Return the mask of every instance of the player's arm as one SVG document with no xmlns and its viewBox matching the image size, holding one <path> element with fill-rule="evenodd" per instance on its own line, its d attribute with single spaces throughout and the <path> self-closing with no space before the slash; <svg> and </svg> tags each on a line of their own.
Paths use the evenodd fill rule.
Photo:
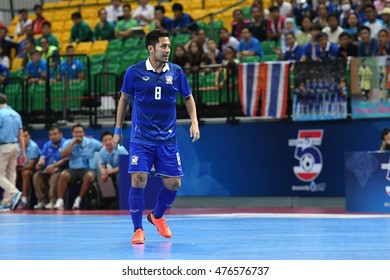
<svg viewBox="0 0 390 280">
<path fill-rule="evenodd" d="M 185 98 L 185 104 L 186 108 L 191 120 L 190 135 L 193 138 L 192 142 L 193 142 L 197 141 L 200 137 L 200 133 L 199 129 L 197 116 L 196 107 L 194 99 L 192 95 L 189 95 L 189 96 Z"/>
<path fill-rule="evenodd" d="M 119 100 L 117 110 L 116 121 L 115 130 L 118 130 L 118 132 L 122 132 L 121 131 L 123 124 L 124 119 L 128 109 L 128 107 L 130 96 L 122 93 Z M 122 138 L 122 134 L 120 133 L 114 133 L 113 141 L 114 143 L 114 149 L 116 149 L 118 144 L 121 144 Z"/>
</svg>

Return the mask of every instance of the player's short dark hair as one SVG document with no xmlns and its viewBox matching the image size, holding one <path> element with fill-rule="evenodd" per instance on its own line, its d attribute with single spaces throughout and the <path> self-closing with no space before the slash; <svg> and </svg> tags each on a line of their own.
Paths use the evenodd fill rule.
<svg viewBox="0 0 390 280">
<path fill-rule="evenodd" d="M 74 49 L 74 46 L 72 45 L 68 45 L 66 48 L 66 50 L 70 49 Z"/>
<path fill-rule="evenodd" d="M 378 34 L 382 32 L 383 32 L 387 35 L 388 34 L 388 30 L 384 28 L 380 30 L 379 29 Z"/>
<path fill-rule="evenodd" d="M 18 13 L 19 14 L 28 13 L 27 9 L 23 8 L 19 10 Z"/>
<path fill-rule="evenodd" d="M 129 8 L 131 11 L 131 7 L 130 4 L 125 4 L 124 3 L 123 8 Z"/>
<path fill-rule="evenodd" d="M 364 6 L 364 10 L 368 8 L 372 9 L 372 10 L 376 11 L 375 6 L 372 4 L 368 4 Z"/>
<path fill-rule="evenodd" d="M 328 35 L 326 33 L 322 32 L 320 32 L 320 33 L 316 35 L 316 41 L 318 41 L 323 38 L 328 38 Z"/>
<path fill-rule="evenodd" d="M 31 56 L 38 53 L 39 54 L 41 54 L 39 50 L 35 49 L 31 51 L 30 54 Z"/>
<path fill-rule="evenodd" d="M 56 130 L 60 133 L 62 133 L 61 129 L 57 126 L 51 126 L 48 131 L 50 131 L 48 132 Z"/>
<path fill-rule="evenodd" d="M 164 37 L 168 37 L 169 39 L 169 34 L 167 31 L 159 29 L 155 29 L 147 34 L 145 42 L 145 46 L 146 48 L 150 45 L 152 45 L 154 48 L 159 41 L 159 38 Z"/>
<path fill-rule="evenodd" d="M 155 8 L 155 12 L 157 11 L 161 11 L 164 15 L 165 14 L 165 10 L 164 6 L 160 5 L 156 5 Z"/>
<path fill-rule="evenodd" d="M 295 40 L 296 38 L 296 37 L 294 33 L 290 31 L 291 32 L 287 32 L 285 35 L 287 38 L 287 35 L 291 35 Z"/>
<path fill-rule="evenodd" d="M 80 12 L 75 12 L 71 14 L 71 18 L 72 20 L 75 19 L 81 19 L 82 17 Z"/>
<path fill-rule="evenodd" d="M 352 35 L 346 32 L 342 32 L 341 34 L 340 32 L 339 39 L 345 37 L 350 38 L 348 39 L 352 39 Z"/>
<path fill-rule="evenodd" d="M 381 135 L 380 135 L 382 140 L 384 140 L 384 138 L 389 132 L 390 134 L 390 129 L 388 128 L 384 128 L 381 133 Z"/>
<path fill-rule="evenodd" d="M 337 14 L 333 13 L 332 13 L 327 16 L 327 20 L 329 20 L 330 18 L 334 18 L 338 21 L 336 22 L 339 22 L 339 19 Z"/>
<path fill-rule="evenodd" d="M 241 33 L 244 29 L 246 29 L 250 32 L 248 33 L 252 33 L 250 28 L 248 27 L 250 26 L 244 26 L 240 29 Z"/>
<path fill-rule="evenodd" d="M 0 94 L 0 104 L 2 105 L 7 103 L 7 96 L 5 94 L 1 93 Z"/>
<path fill-rule="evenodd" d="M 34 4 L 33 10 L 36 11 L 37 9 L 41 9 L 42 11 L 42 6 L 40 4 L 36 4 L 35 6 Z"/>
<path fill-rule="evenodd" d="M 102 141 L 104 137 L 108 135 L 113 136 L 114 135 L 113 132 L 112 132 L 108 130 L 104 131 L 101 133 L 101 139 Z"/>
<path fill-rule="evenodd" d="M 270 13 L 275 12 L 279 12 L 280 10 L 278 6 L 271 6 L 269 9 L 269 11 Z"/>
<path fill-rule="evenodd" d="M 75 129 L 79 127 L 82 128 L 85 133 L 85 129 L 83 125 L 79 123 L 78 123 L 73 126 L 72 127 L 72 133 L 74 130 Z"/>
<path fill-rule="evenodd" d="M 178 11 L 182 12 L 183 10 L 183 6 L 179 3 L 174 3 L 172 6 L 172 11 Z"/>
</svg>

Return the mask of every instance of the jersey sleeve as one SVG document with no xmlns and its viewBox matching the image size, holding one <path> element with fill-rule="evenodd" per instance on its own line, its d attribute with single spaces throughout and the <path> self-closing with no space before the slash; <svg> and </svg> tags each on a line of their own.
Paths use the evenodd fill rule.
<svg viewBox="0 0 390 280">
<path fill-rule="evenodd" d="M 99 156 L 100 164 L 107 164 L 107 161 L 105 155 L 104 157 L 105 153 L 105 149 L 101 149 L 99 153 Z"/>
<path fill-rule="evenodd" d="M 183 97 L 185 98 L 191 95 L 192 93 L 191 89 L 187 80 L 186 76 L 184 72 L 180 67 L 179 69 L 179 77 L 178 81 L 179 85 L 179 94 Z"/>
<path fill-rule="evenodd" d="M 118 155 L 128 155 L 128 152 L 124 146 L 120 146 L 118 149 Z"/>
<path fill-rule="evenodd" d="M 121 92 L 124 94 L 128 95 L 132 95 L 134 92 L 133 81 L 134 83 L 134 72 L 132 68 L 128 68 L 125 74 L 122 85 Z"/>
</svg>

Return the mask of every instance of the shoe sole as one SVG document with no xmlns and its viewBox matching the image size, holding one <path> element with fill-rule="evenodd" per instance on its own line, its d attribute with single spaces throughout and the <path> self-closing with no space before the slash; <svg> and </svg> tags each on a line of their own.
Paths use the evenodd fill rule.
<svg viewBox="0 0 390 280">
<path fill-rule="evenodd" d="M 143 240 L 140 240 L 136 241 L 132 241 L 131 243 L 136 245 L 139 244 L 144 244 L 145 241 L 144 240 L 142 241 Z"/>
<path fill-rule="evenodd" d="M 147 215 L 147 220 L 156 227 L 156 228 L 160 235 L 164 237 L 165 238 L 171 238 L 171 236 L 167 236 L 162 234 L 159 230 L 157 226 L 153 223 L 151 216 L 151 213 L 149 213 L 148 217 Z"/>
<path fill-rule="evenodd" d="M 17 208 L 20 201 L 22 197 L 22 193 L 19 192 L 17 195 L 18 195 L 15 201 L 14 200 L 14 204 L 12 204 L 10 208 L 12 210 L 10 211 L 15 211 L 16 207 Z"/>
</svg>

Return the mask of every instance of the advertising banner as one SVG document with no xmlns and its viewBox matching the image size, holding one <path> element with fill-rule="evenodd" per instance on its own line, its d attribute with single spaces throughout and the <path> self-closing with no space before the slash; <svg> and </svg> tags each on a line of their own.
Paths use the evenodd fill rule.
<svg viewBox="0 0 390 280">
<path fill-rule="evenodd" d="M 384 56 L 379 57 L 369 57 L 351 58 L 350 66 L 351 72 L 351 81 L 350 85 L 351 93 L 351 112 L 352 118 L 369 118 L 390 117 L 390 57 Z"/>
<path fill-rule="evenodd" d="M 340 58 L 339 60 L 318 62 L 299 62 L 294 65 L 294 69 L 293 104 L 293 121 L 313 121 L 322 120 L 347 119 L 347 94 L 346 71 L 346 60 Z"/>
</svg>

